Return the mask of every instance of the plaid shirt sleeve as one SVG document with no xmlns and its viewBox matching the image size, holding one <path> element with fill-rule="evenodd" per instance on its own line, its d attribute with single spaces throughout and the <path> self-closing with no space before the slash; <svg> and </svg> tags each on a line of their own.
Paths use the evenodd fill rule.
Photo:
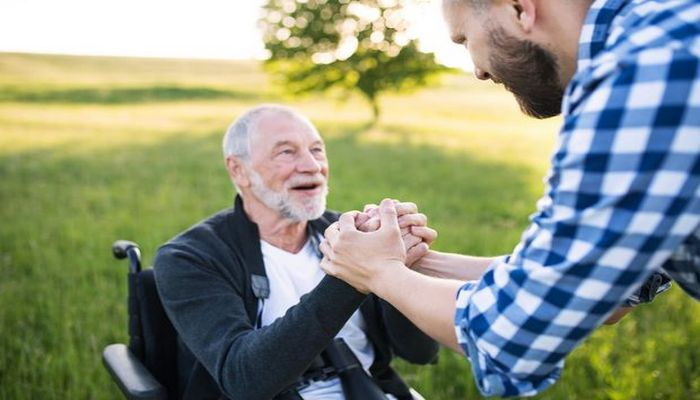
<svg viewBox="0 0 700 400">
<path fill-rule="evenodd" d="M 473 373 L 482 394 L 503 396 L 534 395 L 552 384 L 560 376 L 564 358 L 578 345 L 690 236 L 697 230 L 700 222 L 700 93 L 699 50 L 666 46 L 631 53 L 621 58 L 607 53 L 577 76 L 568 90 L 564 108 L 564 123 L 553 159 L 545 196 L 541 199 L 530 225 L 512 254 L 493 263 L 480 282 L 467 282 L 458 292 L 455 325 L 458 341 L 472 362 Z"/>
</svg>

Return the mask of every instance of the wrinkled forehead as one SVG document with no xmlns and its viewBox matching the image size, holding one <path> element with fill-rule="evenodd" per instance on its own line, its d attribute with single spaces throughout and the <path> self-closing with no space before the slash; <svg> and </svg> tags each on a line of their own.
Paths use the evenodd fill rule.
<svg viewBox="0 0 700 400">
<path fill-rule="evenodd" d="M 302 116 L 287 111 L 269 110 L 260 114 L 255 122 L 256 128 L 251 137 L 251 142 L 252 152 L 259 148 L 269 148 L 279 142 L 288 142 L 302 145 L 319 141 L 323 142 L 317 130 L 309 120 Z"/>
</svg>

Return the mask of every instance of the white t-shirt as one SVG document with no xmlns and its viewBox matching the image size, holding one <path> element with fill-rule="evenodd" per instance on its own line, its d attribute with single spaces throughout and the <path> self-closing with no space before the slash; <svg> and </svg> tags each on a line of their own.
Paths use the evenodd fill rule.
<svg viewBox="0 0 700 400">
<path fill-rule="evenodd" d="M 295 254 L 287 252 L 261 240 L 261 248 L 266 272 L 270 287 L 270 297 L 264 301 L 262 310 L 261 325 L 266 326 L 271 324 L 278 318 L 282 317 L 289 308 L 297 304 L 302 296 L 315 288 L 325 275 L 320 266 L 320 261 L 309 239 L 302 250 Z M 366 324 L 362 315 L 358 310 L 350 318 L 336 336 L 344 339 L 356 356 L 367 372 L 374 360 L 374 350 L 365 333 Z M 315 382 L 299 393 L 304 399 L 323 400 L 333 400 L 344 399 L 341 384 L 338 378 Z"/>
</svg>

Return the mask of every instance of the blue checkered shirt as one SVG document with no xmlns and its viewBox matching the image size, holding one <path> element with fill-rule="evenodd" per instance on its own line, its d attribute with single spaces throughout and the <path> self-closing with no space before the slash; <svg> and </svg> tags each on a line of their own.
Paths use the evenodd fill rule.
<svg viewBox="0 0 700 400">
<path fill-rule="evenodd" d="M 458 340 L 468 356 L 479 388 L 484 395 L 534 395 L 549 386 L 560 376 L 564 358 L 592 332 L 654 272 L 663 269 L 686 291 L 700 299 L 700 126 L 700 3 L 696 0 L 598 0 L 592 5 L 581 34 L 577 71 L 566 91 L 562 109 L 564 118 L 547 183 L 547 187 L 529 226 L 513 253 L 494 262 L 479 282 L 468 282 L 458 291 L 455 327 Z"/>
</svg>

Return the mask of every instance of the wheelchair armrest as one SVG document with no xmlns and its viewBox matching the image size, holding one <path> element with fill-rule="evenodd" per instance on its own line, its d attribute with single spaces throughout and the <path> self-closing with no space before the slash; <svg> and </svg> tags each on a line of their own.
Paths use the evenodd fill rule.
<svg viewBox="0 0 700 400">
<path fill-rule="evenodd" d="M 417 391 L 411 387 L 409 387 L 410 394 L 412 395 L 413 400 L 425 400 L 425 398 Z"/>
<path fill-rule="evenodd" d="M 123 393 L 128 399 L 139 400 L 162 400 L 167 398 L 167 393 L 165 387 L 158 382 L 138 358 L 123 344 L 113 344 L 106 347 L 103 352 L 103 362 L 108 371 Z"/>
</svg>

